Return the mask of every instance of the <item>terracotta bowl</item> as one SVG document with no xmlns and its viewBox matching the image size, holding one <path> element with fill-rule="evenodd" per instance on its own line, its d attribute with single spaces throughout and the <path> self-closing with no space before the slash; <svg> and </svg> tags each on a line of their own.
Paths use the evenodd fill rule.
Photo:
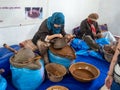
<svg viewBox="0 0 120 90">
<path fill-rule="evenodd" d="M 73 77 L 77 80 L 81 82 L 89 82 L 95 79 L 99 76 L 100 73 L 99 69 L 92 65 L 84 62 L 77 62 L 79 63 L 72 64 L 69 68 L 69 70 Z"/>
<path fill-rule="evenodd" d="M 65 75 L 67 71 L 66 72 L 66 68 L 62 65 L 55 63 L 50 63 L 46 65 L 45 68 L 46 69 L 49 80 L 53 82 L 58 82 L 62 80 L 64 75 Z"/>
<path fill-rule="evenodd" d="M 57 85 L 53 85 L 55 86 L 51 86 L 46 89 L 47 90 L 69 90 L 69 89 L 63 86 Z"/>
</svg>

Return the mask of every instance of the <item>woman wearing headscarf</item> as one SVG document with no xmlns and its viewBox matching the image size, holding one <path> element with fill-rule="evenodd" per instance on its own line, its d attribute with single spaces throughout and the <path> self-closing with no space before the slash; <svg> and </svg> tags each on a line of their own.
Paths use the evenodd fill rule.
<svg viewBox="0 0 120 90">
<path fill-rule="evenodd" d="M 52 14 L 53 15 L 49 17 L 43 21 L 39 28 L 39 29 L 34 36 L 32 40 L 32 41 L 36 46 L 37 44 L 37 46 L 39 50 L 41 55 L 45 62 L 45 64 L 49 63 L 48 55 L 47 52 L 48 48 L 50 45 L 50 43 L 49 43 L 52 39 L 57 37 L 60 38 L 65 37 L 63 36 L 67 35 L 67 38 L 71 38 L 73 36 L 69 34 L 66 34 L 65 29 L 64 31 L 65 18 L 63 14 L 64 13 L 58 12 L 56 12 Z"/>
</svg>

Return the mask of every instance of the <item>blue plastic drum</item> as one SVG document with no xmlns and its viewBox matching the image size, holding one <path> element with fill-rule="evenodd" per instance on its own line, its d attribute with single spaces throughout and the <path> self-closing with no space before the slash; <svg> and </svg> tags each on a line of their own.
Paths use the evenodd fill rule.
<svg viewBox="0 0 120 90">
<path fill-rule="evenodd" d="M 69 67 L 71 64 L 72 62 L 73 61 L 67 58 L 61 57 L 52 53 L 49 49 L 48 51 L 48 55 L 49 55 L 50 62 L 60 64 L 66 67 L 66 68 L 70 68 Z"/>
<path fill-rule="evenodd" d="M 11 65 L 10 70 L 11 68 L 12 76 L 12 82 L 15 87 L 19 90 L 36 90 L 36 88 L 37 88 L 41 85 L 44 80 L 45 75 L 44 74 L 44 64 L 43 60 L 40 60 L 41 68 L 36 70 L 32 70 L 25 68 L 17 68 Z"/>
</svg>

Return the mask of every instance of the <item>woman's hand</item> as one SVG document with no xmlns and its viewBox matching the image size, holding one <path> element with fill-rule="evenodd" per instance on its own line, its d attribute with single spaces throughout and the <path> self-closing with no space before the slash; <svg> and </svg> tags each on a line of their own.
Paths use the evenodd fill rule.
<svg viewBox="0 0 120 90">
<path fill-rule="evenodd" d="M 112 75 L 108 75 L 105 80 L 105 84 L 108 89 L 110 89 L 111 85 L 112 85 L 113 79 Z"/>
<path fill-rule="evenodd" d="M 47 40 L 52 40 L 54 38 L 59 37 L 57 38 L 62 38 L 64 36 L 61 34 L 55 34 L 47 36 Z"/>
<path fill-rule="evenodd" d="M 54 37 L 55 35 L 54 39 L 56 37 L 61 38 L 64 36 L 61 34 L 55 34 Z"/>
<path fill-rule="evenodd" d="M 76 36 L 71 34 L 66 34 L 68 35 L 65 35 L 66 41 L 69 42 Z"/>
<path fill-rule="evenodd" d="M 64 36 L 68 39 L 73 39 L 75 36 L 76 35 L 68 34 Z"/>
<path fill-rule="evenodd" d="M 96 36 L 98 39 L 103 37 L 104 36 L 100 33 L 97 33 Z"/>
</svg>

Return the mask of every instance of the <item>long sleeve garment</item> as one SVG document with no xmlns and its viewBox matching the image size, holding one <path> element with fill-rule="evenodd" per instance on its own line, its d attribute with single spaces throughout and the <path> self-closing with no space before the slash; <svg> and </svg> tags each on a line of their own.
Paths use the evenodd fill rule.
<svg viewBox="0 0 120 90">
<path fill-rule="evenodd" d="M 91 29 L 91 27 L 87 20 L 88 19 L 86 19 L 82 21 L 80 25 L 80 32 L 78 34 L 78 38 L 80 38 L 80 40 L 83 36 L 84 35 L 89 35 L 94 39 L 95 39 Z M 91 23 L 93 24 L 96 30 L 96 34 L 102 31 L 99 30 L 99 28 L 98 23 L 96 22 Z"/>
<path fill-rule="evenodd" d="M 47 19 L 43 21 L 39 28 L 39 29 L 34 36 L 32 40 L 32 42 L 36 45 L 37 42 L 40 38 L 41 41 L 45 41 L 46 36 L 49 35 L 53 35 L 54 34 L 51 29 L 50 31 L 47 26 Z M 64 29 L 64 25 L 62 28 L 61 26 L 61 30 L 60 35 L 61 33 L 64 37 L 66 34 L 66 33 Z"/>
</svg>

